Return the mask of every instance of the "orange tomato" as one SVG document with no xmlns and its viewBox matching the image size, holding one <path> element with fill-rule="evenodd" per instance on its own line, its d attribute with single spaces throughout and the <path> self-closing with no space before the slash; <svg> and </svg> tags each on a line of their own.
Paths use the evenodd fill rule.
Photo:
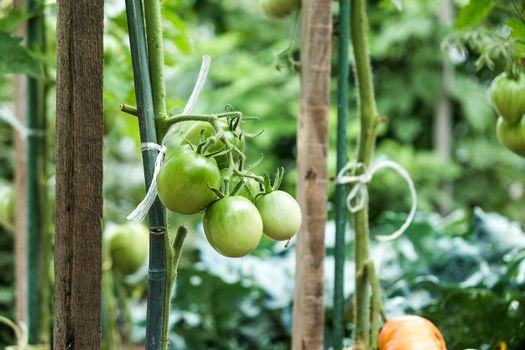
<svg viewBox="0 0 525 350">
<path fill-rule="evenodd" d="M 379 350 L 446 350 L 446 344 L 440 332 L 433 323 L 423 317 L 412 315 L 404 315 L 389 320 L 382 328 L 379 338 Z"/>
</svg>

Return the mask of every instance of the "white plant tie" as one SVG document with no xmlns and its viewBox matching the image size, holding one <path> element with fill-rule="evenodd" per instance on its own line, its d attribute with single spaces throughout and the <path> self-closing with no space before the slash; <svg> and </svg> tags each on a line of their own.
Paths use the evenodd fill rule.
<svg viewBox="0 0 525 350">
<path fill-rule="evenodd" d="M 127 216 L 127 220 L 136 223 L 140 223 L 145 217 L 147 215 L 157 196 L 157 179 L 162 163 L 167 148 L 163 145 L 159 145 L 155 143 L 148 142 L 140 144 L 142 151 L 158 150 L 158 152 L 155 163 L 154 171 L 151 182 L 145 197 L 133 211 Z"/>
<path fill-rule="evenodd" d="M 388 168 L 395 170 L 406 182 L 409 188 L 411 195 L 412 205 L 409 214 L 401 227 L 393 233 L 389 235 L 376 236 L 377 240 L 384 241 L 394 240 L 402 235 L 413 221 L 417 207 L 417 196 L 414 184 L 408 172 L 400 165 L 392 160 L 382 159 L 374 163 L 367 169 L 363 163 L 355 162 L 350 162 L 340 170 L 336 178 L 336 184 L 356 184 L 349 193 L 346 199 L 346 204 L 349 211 L 355 213 L 363 209 L 366 204 L 366 200 L 368 195 L 367 185 L 372 179 L 374 174 L 381 169 Z M 355 171 L 359 169 L 366 169 L 362 175 L 344 175 L 349 171 Z"/>
<path fill-rule="evenodd" d="M 206 80 L 211 64 L 211 57 L 207 55 L 203 56 L 203 57 L 198 77 L 193 90 L 182 112 L 182 115 L 190 114 L 194 107 L 203 90 Z M 176 128 L 174 124 L 167 132 L 162 142 L 170 137 L 174 133 L 177 131 L 177 126 Z"/>
<path fill-rule="evenodd" d="M 151 142 L 146 142 L 141 144 L 142 151 L 149 151 L 154 150 L 158 151 L 155 163 L 155 166 L 151 182 L 145 197 L 133 211 L 127 216 L 127 220 L 136 223 L 142 222 L 147 215 L 158 194 L 157 187 L 157 178 L 161 168 L 165 153 L 167 149 L 164 145 L 165 140 L 177 130 L 176 123 L 170 127 L 162 141 L 161 145 Z M 203 89 L 211 63 L 211 57 L 206 55 L 203 58 L 199 74 L 193 90 L 187 102 L 182 114 L 189 114 L 193 109 Z"/>
<path fill-rule="evenodd" d="M 26 139 L 30 136 L 40 136 L 44 135 L 44 131 L 35 129 L 30 129 L 25 126 L 14 116 L 5 108 L 0 109 L 0 120 L 5 122 L 15 130 L 17 131 L 22 139 Z"/>
</svg>

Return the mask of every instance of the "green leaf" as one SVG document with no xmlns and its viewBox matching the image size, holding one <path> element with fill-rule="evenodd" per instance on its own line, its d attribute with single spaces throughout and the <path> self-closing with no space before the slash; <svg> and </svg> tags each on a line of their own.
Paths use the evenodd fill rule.
<svg viewBox="0 0 525 350">
<path fill-rule="evenodd" d="M 494 0 L 471 0 L 468 5 L 461 9 L 455 24 L 456 28 L 462 28 L 474 26 L 478 24 L 486 18 L 489 14 L 494 4 Z"/>
<path fill-rule="evenodd" d="M 524 40 L 525 42 L 525 23 L 516 18 L 511 18 L 506 22 L 507 26 L 511 29 L 512 37 L 517 40 Z"/>
<path fill-rule="evenodd" d="M 29 12 L 25 9 L 12 9 L 4 16 L 0 17 L 0 31 L 11 33 L 15 31 L 24 21 L 30 18 L 33 14 L 33 12 Z"/>
<path fill-rule="evenodd" d="M 4 32 L 0 32 L 0 51 L 3 55 L 0 55 L 0 73 L 21 73 L 30 75 L 35 77 L 40 75 L 41 71 L 40 63 L 32 53 L 31 51 L 21 44 L 22 38 L 13 36 Z"/>
</svg>

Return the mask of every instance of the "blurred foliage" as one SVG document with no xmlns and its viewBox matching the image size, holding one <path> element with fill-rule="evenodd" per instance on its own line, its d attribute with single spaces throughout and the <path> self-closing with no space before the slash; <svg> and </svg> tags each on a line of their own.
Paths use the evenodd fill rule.
<svg viewBox="0 0 525 350">
<path fill-rule="evenodd" d="M 521 54 L 517 45 L 509 45 L 509 40 L 525 40 L 524 29 L 508 1 L 453 0 L 459 16 L 455 27 L 440 24 L 441 0 L 369 0 L 370 42 L 379 111 L 388 121 L 380 125 L 376 155 L 397 161 L 409 171 L 417 187 L 419 212 L 448 214 L 420 214 L 406 236 L 394 243 L 375 245 L 373 255 L 379 270 L 389 316 L 406 312 L 421 314 L 433 320 L 443 332 L 450 349 L 490 349 L 499 341 L 505 341 L 511 350 L 525 347 L 524 281 L 525 277 L 523 233 L 501 216 L 484 212 L 497 212 L 523 224 L 525 207 L 525 161 L 498 144 L 494 133 L 496 118 L 485 92 L 491 79 L 508 65 L 507 58 Z M 265 131 L 247 146 L 250 162 L 265 157 L 255 171 L 261 173 L 284 166 L 287 172 L 283 186 L 292 193 L 295 187 L 296 136 L 300 79 L 294 62 L 298 59 L 299 15 L 283 20 L 266 19 L 256 3 L 237 0 L 176 0 L 163 3 L 168 108 L 173 114 L 182 109 L 196 79 L 202 55 L 211 55 L 213 60 L 209 77 L 195 112 L 219 112 L 229 103 L 247 115 L 261 117 L 247 126 L 252 132 Z M 193 233 L 186 243 L 173 302 L 171 344 L 172 349 L 285 349 L 289 347 L 295 259 L 293 246 L 287 249 L 266 239 L 254 254 L 237 261 L 220 257 L 206 243 L 198 225 L 201 217 L 171 216 L 170 225 L 187 224 Z M 104 95 L 105 144 L 104 155 L 104 222 L 124 222 L 126 216 L 144 196 L 144 190 L 137 120 L 118 111 L 120 103 L 135 104 L 124 1 L 105 0 Z M 376 233 L 391 233 L 405 217 L 390 213 L 409 210 L 408 188 L 396 173 L 386 171 L 377 174 L 370 187 L 371 217 Z M 138 343 L 144 339 L 146 267 L 133 276 L 115 283 L 118 327 L 125 336 Z M 443 62 L 450 62 L 455 70 L 447 94 L 452 102 L 452 155 L 444 160 L 433 149 L 433 120 L 441 84 Z M 0 235 L 0 314 L 13 316 L 12 238 L 3 231 Z M 48 55 L 36 55 L 54 78 L 56 5 L 51 1 L 46 4 Z M 0 176 L 11 181 L 13 173 L 12 131 L 0 123 Z M 326 285 L 327 325 L 331 322 L 331 290 L 333 283 L 333 221 L 327 223 Z M 356 112 L 356 100 L 353 92 L 349 98 L 351 118 L 348 133 L 350 154 L 355 156 L 359 125 Z M 332 102 L 329 125 L 329 174 L 335 175 L 336 106 Z M 0 104 L 12 109 L 12 75 L 0 75 Z M 55 109 L 54 82 L 51 78 L 48 97 L 49 141 L 54 141 Z M 9 21 L 0 19 L 0 29 L 10 33 L 27 14 L 11 12 Z M 353 287 L 353 263 L 349 260 L 346 267 L 346 293 L 350 298 Z M 13 335 L 0 327 L 0 344 Z M 337 62 L 334 56 L 332 75 L 337 76 Z M 127 320 L 129 312 L 134 322 L 131 332 Z M 351 321 L 350 301 L 346 319 Z M 335 78 L 331 98 L 335 101 Z M 339 10 L 334 1 L 334 17 Z M 353 252 L 349 243 L 348 256 Z"/>
</svg>

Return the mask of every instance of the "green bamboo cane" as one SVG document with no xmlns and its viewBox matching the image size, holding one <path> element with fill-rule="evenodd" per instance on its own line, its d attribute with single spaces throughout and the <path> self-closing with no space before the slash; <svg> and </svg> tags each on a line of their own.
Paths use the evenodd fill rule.
<svg viewBox="0 0 525 350">
<path fill-rule="evenodd" d="M 47 264 L 49 257 L 49 240 L 47 236 L 47 222 L 45 212 L 47 197 L 46 192 L 46 163 L 45 114 L 45 96 L 44 75 L 37 78 L 28 76 L 27 85 L 27 127 L 31 132 L 27 133 L 26 154 L 26 188 L 27 210 L 27 286 L 28 290 L 27 297 L 27 306 L 28 338 L 29 344 L 37 344 L 42 341 L 48 341 L 49 335 L 47 301 L 49 294 L 49 287 L 47 281 Z M 28 11 L 35 14 L 28 21 L 28 30 L 27 42 L 28 46 L 40 52 L 44 52 L 44 32 L 43 3 L 38 0 L 27 0 Z"/>
<path fill-rule="evenodd" d="M 166 94 L 164 76 L 164 56 L 162 26 L 162 21 L 160 5 L 160 0 L 149 0 L 144 2 L 146 32 L 148 51 L 148 55 L 154 112 L 157 129 L 158 139 L 162 140 L 165 129 L 164 121 L 167 117 L 166 104 Z M 165 257 L 166 277 L 164 295 L 162 338 L 162 350 L 167 348 L 169 328 L 169 316 L 172 291 L 175 280 L 173 276 L 176 276 L 176 267 L 173 263 L 174 253 L 173 248 L 169 241 L 169 234 L 165 234 Z M 185 235 L 176 237 L 183 237 L 178 249 L 182 249 L 182 245 Z"/>
<path fill-rule="evenodd" d="M 361 124 L 361 129 L 358 156 L 358 162 L 369 166 L 373 153 L 376 135 L 376 127 L 379 119 L 375 100 L 370 61 L 368 49 L 367 36 L 368 23 L 366 12 L 365 0 L 352 0 L 351 13 L 351 34 L 354 56 L 354 65 L 358 91 L 359 112 Z M 355 237 L 355 251 L 356 269 L 355 312 L 354 321 L 355 325 L 354 342 L 358 349 L 369 349 L 370 343 L 370 311 L 369 276 L 366 266 L 369 256 L 369 238 L 368 203 L 354 215 Z"/>
<path fill-rule="evenodd" d="M 150 248 L 149 261 L 147 315 L 146 334 L 146 350 L 157 350 L 161 348 L 162 340 L 166 274 L 165 266 L 166 250 L 165 238 L 166 234 L 165 209 L 157 198 L 149 211 L 150 235 Z M 126 7 L 130 40 L 130 44 L 133 66 L 141 142 L 158 142 L 155 127 L 153 102 L 146 43 L 141 0 L 126 0 Z M 146 186 L 148 189 L 152 179 L 157 151 L 153 150 L 143 150 L 143 162 Z"/>
<path fill-rule="evenodd" d="M 348 102 L 349 52 L 350 12 L 349 0 L 340 0 L 339 19 L 338 76 L 338 99 L 337 110 L 338 114 L 337 135 L 337 163 L 336 161 L 337 173 L 345 166 L 348 156 L 347 131 L 348 117 Z M 338 184 L 335 189 L 335 221 L 336 225 L 335 238 L 335 265 L 333 329 L 333 346 L 334 350 L 341 350 L 343 346 L 344 330 L 344 278 L 345 256 L 346 249 L 345 240 L 345 236 L 347 213 L 346 205 L 347 185 Z"/>
</svg>

